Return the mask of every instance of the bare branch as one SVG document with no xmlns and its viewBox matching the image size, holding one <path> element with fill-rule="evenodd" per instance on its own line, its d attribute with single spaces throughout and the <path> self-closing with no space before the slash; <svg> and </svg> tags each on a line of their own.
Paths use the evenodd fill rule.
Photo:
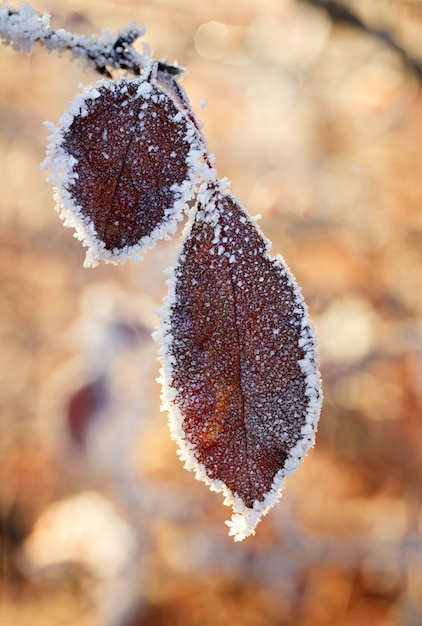
<svg viewBox="0 0 422 626">
<path fill-rule="evenodd" d="M 422 80 L 422 62 L 410 57 L 404 48 L 399 45 L 392 34 L 384 29 L 375 29 L 366 24 L 363 20 L 347 7 L 340 3 L 334 0 L 299 0 L 326 11 L 333 22 L 350 26 L 365 33 L 371 37 L 380 40 L 401 57 L 404 64 L 417 75 L 418 79 Z"/>
</svg>

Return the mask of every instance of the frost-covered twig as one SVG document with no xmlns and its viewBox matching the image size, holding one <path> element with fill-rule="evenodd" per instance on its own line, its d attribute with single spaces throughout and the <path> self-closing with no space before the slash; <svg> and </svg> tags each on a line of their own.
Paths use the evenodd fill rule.
<svg viewBox="0 0 422 626">
<path fill-rule="evenodd" d="M 91 67 L 103 75 L 111 77 L 110 69 L 122 69 L 138 76 L 150 64 L 150 57 L 146 54 L 142 55 L 136 51 L 132 44 L 145 33 L 146 27 L 142 26 L 137 27 L 134 22 L 114 35 L 105 30 L 99 36 L 93 35 L 89 38 L 82 35 L 74 34 L 62 29 L 54 29 L 50 27 L 50 14 L 39 15 L 28 3 L 21 3 L 18 10 L 12 8 L 5 4 L 0 9 L 0 39 L 2 43 L 9 45 L 15 50 L 29 53 L 34 45 L 38 43 L 44 46 L 50 51 L 64 52 L 69 51 L 73 59 L 82 59 L 87 66 Z M 160 63 L 161 69 L 171 74 L 179 74 L 182 70 L 176 66 Z"/>
</svg>

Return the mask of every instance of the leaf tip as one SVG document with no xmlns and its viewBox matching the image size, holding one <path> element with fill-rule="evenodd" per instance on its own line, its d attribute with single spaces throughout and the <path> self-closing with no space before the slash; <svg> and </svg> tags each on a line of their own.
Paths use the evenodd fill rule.
<svg viewBox="0 0 422 626">
<path fill-rule="evenodd" d="M 256 521 L 251 528 L 250 519 L 239 513 L 233 513 L 231 520 L 226 521 L 225 523 L 229 528 L 229 536 L 233 538 L 236 543 L 242 541 L 249 536 L 255 536 L 255 527 L 257 522 Z"/>
</svg>

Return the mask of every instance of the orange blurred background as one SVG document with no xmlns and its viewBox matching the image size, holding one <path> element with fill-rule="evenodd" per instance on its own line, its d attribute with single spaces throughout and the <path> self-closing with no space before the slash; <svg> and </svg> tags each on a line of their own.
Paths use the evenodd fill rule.
<svg viewBox="0 0 422 626">
<path fill-rule="evenodd" d="M 422 158 L 422 99 L 419 79 L 385 43 L 347 26 L 333 25 L 323 11 L 293 0 L 196 0 L 123 1 L 39 0 L 33 8 L 53 14 L 52 25 L 88 35 L 123 28 L 132 20 L 149 25 L 144 39 L 156 57 L 189 68 L 182 82 L 203 126 L 220 175 L 230 178 L 233 192 L 253 215 L 261 214 L 260 227 L 285 258 L 301 286 L 317 330 L 325 399 L 316 445 L 287 486 L 281 501 L 259 525 L 256 536 L 234 545 L 223 522 L 231 515 L 218 494 L 212 493 L 181 467 L 160 406 L 157 349 L 150 336 L 166 286 L 163 270 L 172 263 L 176 241 L 159 243 L 140 264 L 83 269 L 84 250 L 55 214 L 52 190 L 40 168 L 48 135 L 43 120 L 56 122 L 82 84 L 96 79 L 92 72 L 38 48 L 29 56 L 0 48 L 0 299 L 1 366 L 0 479 L 0 623 L 5 626 L 224 626 L 417 626 L 422 624 Z M 390 29 L 412 57 L 421 54 L 422 6 L 418 1 L 347 2 L 368 24 Z"/>
</svg>

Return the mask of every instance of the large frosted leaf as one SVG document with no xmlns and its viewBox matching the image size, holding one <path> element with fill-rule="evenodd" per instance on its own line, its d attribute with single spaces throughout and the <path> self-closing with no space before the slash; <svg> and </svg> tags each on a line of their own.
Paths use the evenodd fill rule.
<svg viewBox="0 0 422 626">
<path fill-rule="evenodd" d="M 57 204 L 66 225 L 76 228 L 76 234 L 88 248 L 86 265 L 95 265 L 100 258 L 113 262 L 137 255 L 153 245 L 157 239 L 174 232 L 186 204 L 194 195 L 203 147 L 198 131 L 186 115 L 182 103 L 172 98 L 168 91 L 154 82 L 141 78 L 132 80 L 122 79 L 116 82 L 101 81 L 88 88 L 73 101 L 68 112 L 64 114 L 52 136 L 45 164 L 52 171 L 50 179 L 55 184 Z"/>
<path fill-rule="evenodd" d="M 187 468 L 195 471 L 197 477 L 226 495 L 225 503 L 234 508 L 230 532 L 238 541 L 252 533 L 258 521 L 277 500 L 285 477 L 295 471 L 314 440 L 321 402 L 320 381 L 311 326 L 299 288 L 281 257 L 271 258 L 268 253 L 269 243 L 232 196 L 217 192 L 208 200 L 208 205 L 194 213 L 187 228 L 173 277 L 169 280 L 170 292 L 166 302 L 160 336 L 163 342 L 161 353 L 164 404 L 170 413 L 170 425 Z"/>
</svg>

